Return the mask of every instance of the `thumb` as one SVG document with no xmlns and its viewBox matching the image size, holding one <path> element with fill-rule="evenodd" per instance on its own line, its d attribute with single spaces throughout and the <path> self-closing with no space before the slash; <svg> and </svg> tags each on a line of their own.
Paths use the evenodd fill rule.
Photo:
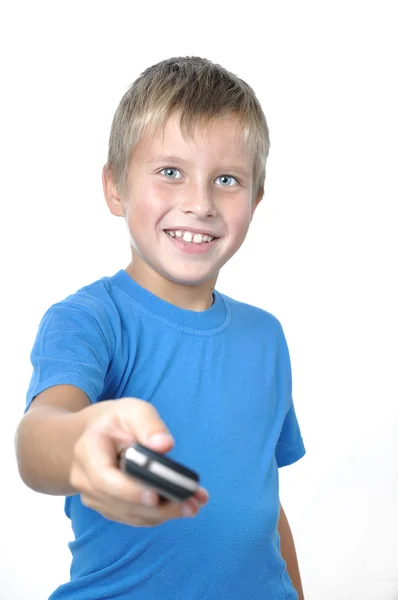
<svg viewBox="0 0 398 600">
<path fill-rule="evenodd" d="M 164 453 L 170 450 L 174 445 L 174 440 L 167 427 L 159 415 L 157 411 L 152 405 L 145 401 L 133 398 L 125 398 L 118 401 L 116 410 L 119 422 L 125 431 L 131 434 L 134 440 L 156 451 Z"/>
</svg>

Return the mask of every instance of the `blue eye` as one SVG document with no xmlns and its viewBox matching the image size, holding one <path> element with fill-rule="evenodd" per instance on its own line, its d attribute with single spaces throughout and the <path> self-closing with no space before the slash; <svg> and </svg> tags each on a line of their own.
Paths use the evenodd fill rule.
<svg viewBox="0 0 398 600">
<path fill-rule="evenodd" d="M 161 173 L 161 174 L 170 179 L 178 179 L 182 178 L 181 174 L 178 169 L 172 168 L 166 168 L 159 172 Z M 174 174 L 178 174 L 181 176 L 179 177 Z"/>
<path fill-rule="evenodd" d="M 219 180 L 221 181 L 221 186 L 224 187 L 231 187 L 229 186 L 236 184 L 234 183 L 238 183 L 237 179 L 231 176 L 226 175 L 222 175 L 217 178 L 216 181 Z"/>
</svg>

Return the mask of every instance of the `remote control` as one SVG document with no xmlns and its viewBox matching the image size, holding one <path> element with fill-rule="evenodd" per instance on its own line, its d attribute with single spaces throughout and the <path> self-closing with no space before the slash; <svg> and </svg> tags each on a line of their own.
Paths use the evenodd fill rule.
<svg viewBox="0 0 398 600">
<path fill-rule="evenodd" d="M 177 462 L 140 444 L 137 443 L 121 453 L 119 463 L 121 470 L 128 475 L 138 480 L 142 483 L 156 490 L 160 496 L 169 500 L 176 502 L 183 502 L 195 493 L 199 486 L 199 477 L 197 473 Z"/>
</svg>

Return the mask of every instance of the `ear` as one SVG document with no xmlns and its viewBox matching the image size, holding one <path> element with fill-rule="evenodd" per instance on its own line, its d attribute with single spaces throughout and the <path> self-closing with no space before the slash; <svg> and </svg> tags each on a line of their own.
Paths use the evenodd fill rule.
<svg viewBox="0 0 398 600">
<path fill-rule="evenodd" d="M 257 196 L 253 205 L 252 212 L 252 218 L 256 209 L 263 197 L 264 193 L 264 189 L 265 188 L 261 187 L 257 194 Z"/>
<path fill-rule="evenodd" d="M 102 175 L 102 179 L 104 194 L 108 207 L 110 211 L 113 215 L 118 216 L 124 217 L 124 205 L 122 197 L 119 191 L 113 176 L 112 169 L 106 163 L 103 168 Z"/>
</svg>

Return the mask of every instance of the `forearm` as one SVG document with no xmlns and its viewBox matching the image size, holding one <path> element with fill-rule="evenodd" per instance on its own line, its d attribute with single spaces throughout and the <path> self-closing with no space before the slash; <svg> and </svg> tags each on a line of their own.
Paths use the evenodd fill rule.
<svg viewBox="0 0 398 600">
<path fill-rule="evenodd" d="M 77 491 L 69 484 L 69 475 L 73 457 L 74 447 L 94 412 L 101 414 L 101 404 L 86 407 L 79 411 L 73 412 L 62 408 L 50 406 L 40 406 L 30 409 L 23 418 L 18 428 L 16 436 L 16 449 L 18 466 L 21 478 L 27 486 L 39 492 L 54 495 L 73 495 Z"/>
<path fill-rule="evenodd" d="M 299 596 L 299 600 L 304 600 L 304 596 L 301 579 L 298 562 L 295 546 L 291 530 L 285 513 L 282 506 L 280 508 L 280 516 L 278 525 L 281 547 L 281 554 L 286 563 L 288 573 L 293 585 Z"/>
</svg>

